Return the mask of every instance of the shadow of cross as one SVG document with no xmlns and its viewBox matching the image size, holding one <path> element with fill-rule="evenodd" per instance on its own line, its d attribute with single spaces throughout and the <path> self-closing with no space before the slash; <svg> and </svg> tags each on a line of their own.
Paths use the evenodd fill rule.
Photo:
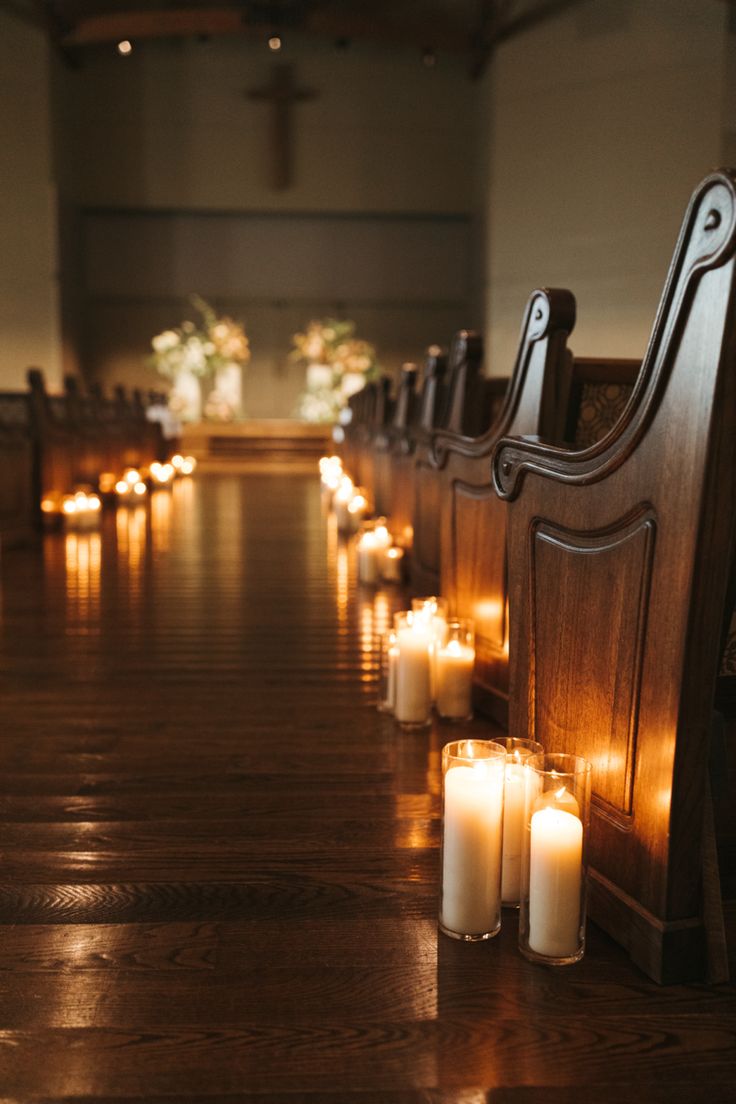
<svg viewBox="0 0 736 1104">
<path fill-rule="evenodd" d="M 290 64 L 279 64 L 272 67 L 271 82 L 264 87 L 247 90 L 247 95 L 250 99 L 270 102 L 273 108 L 271 134 L 271 184 L 274 189 L 279 190 L 286 188 L 293 182 L 292 109 L 294 104 L 314 98 L 318 93 L 309 89 L 298 88 L 294 81 L 294 67 Z"/>
</svg>

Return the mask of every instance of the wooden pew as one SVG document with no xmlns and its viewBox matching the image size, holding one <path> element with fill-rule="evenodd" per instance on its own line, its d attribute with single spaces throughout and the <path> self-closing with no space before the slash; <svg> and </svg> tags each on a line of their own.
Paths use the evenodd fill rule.
<svg viewBox="0 0 736 1104">
<path fill-rule="evenodd" d="M 374 487 L 373 462 L 373 448 L 390 423 L 393 412 L 390 377 L 384 376 L 378 380 L 373 381 L 350 399 L 349 405 L 354 415 L 353 419 L 345 429 L 345 439 L 341 448 L 341 453 L 346 471 L 350 474 L 356 484 L 365 487 L 372 495 Z"/>
<path fill-rule="evenodd" d="M 414 526 L 415 558 L 412 562 L 412 582 L 436 580 L 418 580 L 415 564 L 426 573 L 428 562 L 437 567 L 436 591 L 446 596 L 455 615 L 474 619 L 476 630 L 476 705 L 500 723 L 507 723 L 508 681 L 508 647 L 506 621 L 505 507 L 499 500 L 492 485 L 490 457 L 496 442 L 515 427 L 524 427 L 524 432 L 547 434 L 560 420 L 559 408 L 566 409 L 566 395 L 560 396 L 559 389 L 569 387 L 571 355 L 566 344 L 575 322 L 575 300 L 571 293 L 563 289 L 535 290 L 526 304 L 515 365 L 498 418 L 481 436 L 475 438 L 442 429 L 429 436 L 418 458 L 416 513 Z"/>
<path fill-rule="evenodd" d="M 607 433 L 623 411 L 641 365 L 635 360 L 574 359 L 566 347 L 566 338 L 575 322 L 575 304 L 571 293 L 556 290 L 545 300 L 544 293 L 536 292 L 527 309 L 518 359 L 504 407 L 494 425 L 480 438 L 470 439 L 440 432 L 432 438 L 440 507 L 439 535 L 440 543 L 439 593 L 445 595 L 457 616 L 473 618 L 476 629 L 476 707 L 499 723 L 508 724 L 508 643 L 506 526 L 505 505 L 498 499 L 493 485 L 490 459 L 497 440 L 506 435 L 534 434 L 552 442 L 570 438 L 576 445 L 593 443 Z M 534 329 L 534 314 L 541 312 L 541 319 Z"/>
<path fill-rule="evenodd" d="M 575 323 L 575 300 L 567 290 L 536 290 L 528 300 L 522 323 L 519 349 L 511 380 L 493 379 L 488 393 L 494 402 L 488 412 L 498 415 L 476 439 L 461 430 L 471 422 L 457 396 L 464 392 L 455 384 L 450 393 L 443 427 L 424 435 L 416 449 L 412 527 L 411 579 L 414 590 L 445 594 L 443 587 L 451 584 L 454 598 L 459 590 L 453 583 L 456 573 L 449 563 L 453 539 L 442 534 L 449 527 L 443 522 L 445 498 L 456 493 L 455 481 L 488 488 L 485 494 L 474 490 L 467 502 L 489 500 L 492 514 L 495 510 L 495 496 L 490 487 L 490 452 L 510 419 L 526 427 L 527 432 L 538 432 L 544 422 L 563 421 L 555 390 L 569 380 L 570 359 L 565 342 Z M 486 608 L 485 630 L 481 626 L 481 651 L 485 640 L 495 656 L 495 644 L 505 620 L 505 601 L 493 592 L 482 599 Z M 481 340 L 474 334 L 470 340 L 471 355 L 477 355 Z M 478 617 L 478 610 L 471 611 L 464 603 L 462 616 Z M 490 605 L 500 600 L 500 609 L 493 616 Z M 503 564 L 503 530 L 498 543 Z M 494 663 L 489 652 L 481 667 Z M 490 517 L 491 541 L 496 520 Z M 442 572 L 443 544 L 446 569 Z M 474 544 L 471 555 L 475 556 L 477 548 Z M 465 523 L 471 521 L 466 510 Z"/>
<path fill-rule="evenodd" d="M 591 828 L 590 915 L 629 951 L 634 961 L 654 979 L 667 982 L 703 977 L 707 965 L 714 981 L 724 976 L 717 884 L 704 875 L 704 854 L 712 851 L 707 769 L 713 700 L 733 564 L 736 527 L 736 282 L 736 175 L 717 172 L 706 179 L 695 192 L 685 218 L 642 370 L 627 408 L 610 433 L 588 448 L 574 452 L 532 440 L 502 439 L 493 456 L 493 473 L 498 492 L 507 501 L 510 611 L 510 733 L 539 739 L 547 749 L 578 753 L 593 763 L 593 808 Z"/>
<path fill-rule="evenodd" d="M 353 416 L 346 431 L 341 453 L 347 469 L 375 500 L 377 513 L 393 516 L 393 463 L 377 461 L 378 456 L 397 456 L 412 451 L 417 434 L 409 412 L 417 403 L 410 398 L 405 405 L 400 399 L 401 383 L 395 400 L 390 398 L 390 381 L 385 377 L 377 383 L 370 384 L 349 401 Z M 495 417 L 506 389 L 507 381 L 497 378 L 485 378 L 482 373 L 483 344 L 480 335 L 468 329 L 457 333 L 451 346 L 446 385 L 436 381 L 427 394 L 433 410 L 433 423 L 455 432 L 472 435 L 483 432 Z M 407 386 L 417 387 L 407 379 Z"/>
<path fill-rule="evenodd" d="M 134 392 L 130 399 L 123 388 L 116 387 L 114 399 L 105 399 L 98 389 L 84 390 L 75 377 L 66 378 L 64 395 L 52 395 L 47 392 L 42 372 L 37 368 L 28 371 L 29 390 L 30 430 L 33 443 L 34 495 L 37 503 L 48 492 L 64 493 L 81 484 L 96 484 L 101 471 L 110 471 L 118 475 L 127 466 L 145 466 L 156 460 L 165 459 L 165 444 L 159 423 L 150 422 L 146 417 L 145 403 L 140 392 Z"/>
<path fill-rule="evenodd" d="M 447 390 L 445 381 L 448 359 L 446 353 L 436 344 L 427 349 L 421 391 L 417 400 L 416 416 L 399 443 L 395 443 L 391 458 L 391 498 L 389 511 L 391 530 L 396 538 L 402 543 L 410 546 L 412 542 L 415 493 L 415 454 L 418 444 L 426 439 L 438 425 L 447 405 Z"/>
<path fill-rule="evenodd" d="M 27 542 L 34 536 L 38 520 L 38 501 L 34 472 L 34 454 L 29 397 L 26 393 L 0 392 L 0 542 L 4 548 Z"/>
<path fill-rule="evenodd" d="M 373 442 L 373 489 L 374 507 L 376 515 L 393 516 L 393 471 L 395 458 L 405 452 L 409 445 L 415 420 L 418 414 L 418 395 L 417 391 L 418 371 L 416 364 L 409 363 L 402 365 L 391 422 Z"/>
<path fill-rule="evenodd" d="M 52 492 L 63 493 L 72 489 L 77 481 L 77 473 L 79 469 L 77 440 L 74 426 L 65 397 L 60 395 L 52 395 L 47 392 L 42 371 L 32 367 L 27 373 L 34 455 L 34 478 L 38 503 L 45 494 Z"/>
</svg>

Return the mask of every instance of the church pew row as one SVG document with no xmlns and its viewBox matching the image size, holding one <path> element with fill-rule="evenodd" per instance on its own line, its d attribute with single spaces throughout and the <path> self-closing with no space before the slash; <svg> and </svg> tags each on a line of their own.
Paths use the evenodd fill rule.
<svg viewBox="0 0 736 1104">
<path fill-rule="evenodd" d="M 426 472 L 418 476 L 420 457 L 414 456 L 414 549 L 425 525 L 438 550 L 437 581 L 458 612 L 480 621 L 479 679 L 498 701 L 508 698 L 510 734 L 582 756 L 594 765 L 594 793 L 591 844 L 591 914 L 653 979 L 665 982 L 728 976 L 719 888 L 730 887 L 736 843 L 736 815 L 727 791 L 710 798 L 723 764 L 708 772 L 720 726 L 712 721 L 717 682 L 734 594 L 736 534 L 736 380 L 732 371 L 736 356 L 736 175 L 721 173 L 708 178 L 695 193 L 678 242 L 643 366 L 617 359 L 579 360 L 562 355 L 575 314 L 544 298 L 553 327 L 534 333 L 526 317 L 521 349 L 504 408 L 495 426 L 475 440 L 435 430 L 424 444 Z M 726 723 L 725 763 L 735 760 L 733 720 Z M 483 639 L 494 645 L 498 665 L 484 670 Z M 558 349 L 544 342 L 554 331 Z"/>
<path fill-rule="evenodd" d="M 126 466 L 141 466 L 166 457 L 160 424 L 147 419 L 147 407 L 161 402 L 160 396 L 151 394 L 147 403 L 139 392 L 128 397 L 124 390 L 117 389 L 113 398 L 106 398 L 99 389 L 82 390 L 75 379 L 66 379 L 64 394 L 54 395 L 47 392 L 42 372 L 37 368 L 28 371 L 28 392 L 0 392 L 0 539 L 6 547 L 28 540 L 38 531 L 41 520 L 40 504 L 45 493 L 66 493 L 82 483 L 96 486 L 99 475 L 105 470 L 120 474 Z"/>
<path fill-rule="evenodd" d="M 448 359 L 438 345 L 428 349 L 423 385 L 420 395 L 416 390 L 416 365 L 406 365 L 402 371 L 396 396 L 391 395 L 391 379 L 384 376 L 350 398 L 351 419 L 346 428 L 340 454 L 354 480 L 368 491 L 380 514 L 392 513 L 393 491 L 393 458 L 402 453 L 410 454 L 413 438 L 433 428 L 442 427 L 452 432 L 474 435 L 482 433 L 496 417 L 508 380 L 484 377 L 482 373 L 483 339 L 474 331 L 460 331 L 455 337 Z"/>
<path fill-rule="evenodd" d="M 508 572 L 506 538 L 506 506 L 496 495 L 491 476 L 491 456 L 499 438 L 509 435 L 532 435 L 561 444 L 569 427 L 575 445 L 579 437 L 603 436 L 621 415 L 640 367 L 640 361 L 577 361 L 566 348 L 566 339 L 575 321 L 575 302 L 568 291 L 535 292 L 528 307 L 519 354 L 506 401 L 497 421 L 482 437 L 471 439 L 437 432 L 417 468 L 413 568 L 415 589 L 445 594 L 457 616 L 473 618 L 476 631 L 475 707 L 505 726 L 508 722 Z M 440 505 L 439 517 L 427 517 L 425 505 L 433 496 Z M 427 571 L 428 547 L 437 558 L 431 576 Z"/>
<path fill-rule="evenodd" d="M 568 450 L 530 438 L 505 437 L 497 446 L 492 459 L 494 484 L 507 505 L 510 623 L 510 731 L 581 756 L 593 763 L 590 915 L 627 949 L 636 963 L 658 981 L 723 980 L 727 974 L 708 771 L 715 689 L 732 590 L 736 526 L 736 174 L 722 172 L 709 176 L 693 194 L 670 269 L 647 353 L 630 401 L 610 433 L 585 448 Z M 732 822 L 717 825 L 718 835 L 733 830 L 733 802 L 726 802 Z"/>
<path fill-rule="evenodd" d="M 496 495 L 491 480 L 490 457 L 496 442 L 507 433 L 532 433 L 559 443 L 568 438 L 581 445 L 605 434 L 624 408 L 640 365 L 638 361 L 574 359 L 566 344 L 575 322 L 575 300 L 569 291 L 554 289 L 536 291 L 530 298 L 523 319 L 519 349 L 511 380 L 492 379 L 486 390 L 482 418 L 477 414 L 479 390 L 467 386 L 481 362 L 482 347 L 479 336 L 463 331 L 453 344 L 451 380 L 457 387 L 444 393 L 444 428 L 436 429 L 429 414 L 431 402 L 417 399 L 415 366 L 405 367 L 398 390 L 392 423 L 372 438 L 375 511 L 386 515 L 397 538 L 411 544 L 411 588 L 417 593 L 443 593 L 457 616 L 473 618 L 476 629 L 476 707 L 503 725 L 508 721 L 508 644 L 506 582 L 505 508 Z M 462 432 L 463 427 L 477 429 L 495 413 L 487 429 L 478 435 Z M 432 389 L 434 361 L 430 358 L 424 386 Z M 468 402 L 475 405 L 474 419 L 467 416 Z"/>
</svg>

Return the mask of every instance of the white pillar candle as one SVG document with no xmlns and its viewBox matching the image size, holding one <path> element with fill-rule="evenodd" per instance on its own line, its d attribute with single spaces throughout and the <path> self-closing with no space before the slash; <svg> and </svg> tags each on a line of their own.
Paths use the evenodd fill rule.
<svg viewBox="0 0 736 1104">
<path fill-rule="evenodd" d="M 347 528 L 352 532 L 357 532 L 361 521 L 367 511 L 368 505 L 366 498 L 361 494 L 355 494 L 350 501 L 347 507 Z"/>
<path fill-rule="evenodd" d="M 399 650 L 398 644 L 395 643 L 389 646 L 388 657 L 387 701 L 387 707 L 389 711 L 395 712 L 396 700 L 396 691 Z"/>
<path fill-rule="evenodd" d="M 415 622 L 398 630 L 397 637 L 399 654 L 397 659 L 396 682 L 395 716 L 399 722 L 410 724 L 425 724 L 429 719 L 431 707 L 430 658 L 431 636 L 425 624 Z"/>
<path fill-rule="evenodd" d="M 333 497 L 333 509 L 336 517 L 338 529 L 344 530 L 349 528 L 351 520 L 348 511 L 348 506 L 354 495 L 354 485 L 352 481 L 349 477 L 343 477 Z"/>
<path fill-rule="evenodd" d="M 386 525 L 380 519 L 373 530 L 376 538 L 377 546 L 377 561 L 380 573 L 383 574 L 386 558 L 386 553 L 393 543 L 393 539 Z"/>
<path fill-rule="evenodd" d="M 506 763 L 505 774 L 504 818 L 502 884 L 502 902 L 510 904 L 519 904 L 521 893 L 522 854 L 525 823 L 525 803 L 529 772 L 522 762 L 510 760 Z"/>
<path fill-rule="evenodd" d="M 472 709 L 472 682 L 475 654 L 474 649 L 455 640 L 451 640 L 446 646 L 436 648 L 436 704 L 439 715 L 450 718 L 464 718 L 470 716 Z"/>
<path fill-rule="evenodd" d="M 366 531 L 361 537 L 357 546 L 358 572 L 358 578 L 361 583 L 374 584 L 379 578 L 378 562 L 377 557 L 379 552 L 373 531 Z"/>
<path fill-rule="evenodd" d="M 445 773 L 445 789 L 443 835 L 441 925 L 452 932 L 468 935 L 479 935 L 496 931 L 500 921 L 500 881 L 503 795 L 503 760 L 491 761 L 481 760 L 471 766 L 452 766 Z"/>
<path fill-rule="evenodd" d="M 391 582 L 401 582 L 402 563 L 404 555 L 403 549 L 394 546 L 386 549 L 383 559 L 382 571 L 384 580 Z"/>
<path fill-rule="evenodd" d="M 555 958 L 563 958 L 576 954 L 580 945 L 583 830 L 581 821 L 575 813 L 549 804 L 533 813 L 531 820 L 529 903 L 529 948 L 537 954 Z"/>
</svg>

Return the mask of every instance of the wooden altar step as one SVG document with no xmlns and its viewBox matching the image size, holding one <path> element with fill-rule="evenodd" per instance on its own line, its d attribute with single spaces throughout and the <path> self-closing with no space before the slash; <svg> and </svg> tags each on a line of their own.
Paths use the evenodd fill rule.
<svg viewBox="0 0 736 1104">
<path fill-rule="evenodd" d="M 331 427 L 286 419 L 253 419 L 242 422 L 229 424 L 201 423 L 186 426 L 182 439 L 182 449 L 185 454 L 194 456 L 204 471 L 230 470 L 251 471 L 266 470 L 314 473 L 318 459 L 331 449 Z"/>
</svg>

